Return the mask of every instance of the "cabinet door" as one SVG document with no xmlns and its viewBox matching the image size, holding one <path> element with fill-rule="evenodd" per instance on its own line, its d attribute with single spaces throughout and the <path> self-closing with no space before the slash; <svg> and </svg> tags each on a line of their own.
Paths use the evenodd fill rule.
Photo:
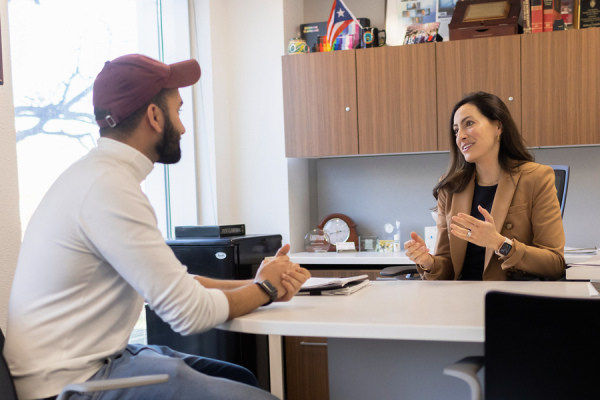
<svg viewBox="0 0 600 400">
<path fill-rule="evenodd" d="M 400 46 L 356 50 L 358 104 L 359 150 L 360 154 L 375 154 L 409 152 L 432 151 L 437 150 L 436 125 L 435 44 L 418 44 L 420 45 Z"/>
<path fill-rule="evenodd" d="M 327 346 L 327 338 L 317 337 L 285 337 L 285 353 L 286 399 L 291 400 L 311 400 L 315 399 L 324 400 L 329 400 L 328 369 Z M 347 277 L 367 274 L 370 280 L 376 280 L 380 273 L 380 269 L 358 270 L 344 270 L 340 269 L 322 270 L 309 269 L 313 277 Z M 304 266 L 310 268 L 310 264 Z"/>
<path fill-rule="evenodd" d="M 285 337 L 286 400 L 312 400 L 314 399 L 325 400 L 329 399 L 327 344 L 327 338 L 311 337 Z"/>
<path fill-rule="evenodd" d="M 598 67 L 600 60 L 600 28 L 595 28 L 528 35 L 522 35 L 522 77 L 523 85 L 523 135 L 530 146 L 546 146 L 592 144 L 600 143 L 600 114 L 599 110 L 600 98 L 600 74 Z"/>
<path fill-rule="evenodd" d="M 358 155 L 355 51 L 347 50 L 322 53 L 289 55 L 282 57 L 286 157 L 313 157 L 339 155 Z"/>
<path fill-rule="evenodd" d="M 509 36 L 464 40 L 436 43 L 436 48 L 438 120 L 438 150 L 450 150 L 450 115 L 454 106 L 465 94 L 476 91 L 483 91 L 493 93 L 503 100 L 508 107 L 518 128 L 521 129 L 520 36 L 537 36 L 535 35 L 516 35 Z"/>
</svg>

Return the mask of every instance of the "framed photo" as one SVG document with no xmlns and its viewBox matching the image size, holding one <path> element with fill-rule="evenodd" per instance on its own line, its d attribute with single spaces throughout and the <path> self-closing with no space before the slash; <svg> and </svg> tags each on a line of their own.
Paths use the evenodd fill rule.
<svg viewBox="0 0 600 400">
<path fill-rule="evenodd" d="M 449 39 L 448 25 L 451 20 L 455 6 L 458 0 L 422 0 L 418 1 L 406 0 L 387 0 L 385 24 L 386 23 L 387 45 L 403 45 L 407 29 L 411 25 L 439 22 L 438 34 L 445 40 Z"/>
<path fill-rule="evenodd" d="M 437 36 L 440 23 L 438 22 L 431 23 L 417 24 L 410 25 L 407 29 L 404 40 L 403 44 L 413 44 L 420 43 L 435 42 Z"/>
</svg>

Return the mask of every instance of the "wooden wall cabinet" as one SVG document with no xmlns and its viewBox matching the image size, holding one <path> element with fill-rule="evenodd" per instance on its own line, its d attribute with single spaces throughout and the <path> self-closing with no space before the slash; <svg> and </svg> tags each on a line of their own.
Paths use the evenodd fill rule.
<svg viewBox="0 0 600 400">
<path fill-rule="evenodd" d="M 587 29 L 526 35 L 521 35 L 522 85 L 522 104 L 523 112 L 522 133 L 529 146 L 555 146 L 596 144 L 600 143 L 600 71 L 598 67 L 600 60 L 600 27 Z"/>
<path fill-rule="evenodd" d="M 286 157 L 314 157 L 358 154 L 357 109 L 355 54 L 354 50 L 321 53 L 288 55 L 282 58 Z"/>
<path fill-rule="evenodd" d="M 525 35 L 516 35 L 479 39 L 451 41 L 436 44 L 437 109 L 438 133 L 437 150 L 450 150 L 450 118 L 453 107 L 465 94 L 476 91 L 483 91 L 492 93 L 501 98 L 508 107 L 519 129 L 521 125 L 521 107 L 520 50 L 520 37 Z"/>
<path fill-rule="evenodd" d="M 436 125 L 435 44 L 429 43 L 420 45 L 386 47 L 360 50 L 356 52 L 359 154 L 376 154 L 433 151 L 437 149 Z"/>
<path fill-rule="evenodd" d="M 600 27 L 576 30 L 496 37 L 425 44 L 288 56 L 283 56 L 286 153 L 287 157 L 314 157 L 340 155 L 379 154 L 450 150 L 449 130 L 452 107 L 468 92 L 485 91 L 498 95 L 508 107 L 529 147 L 600 144 L 600 114 L 597 110 L 600 103 L 600 70 L 596 67 L 600 61 Z"/>
</svg>

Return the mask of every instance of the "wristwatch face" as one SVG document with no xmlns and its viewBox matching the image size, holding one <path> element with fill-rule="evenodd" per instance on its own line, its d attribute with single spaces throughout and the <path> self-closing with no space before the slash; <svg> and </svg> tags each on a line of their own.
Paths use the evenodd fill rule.
<svg viewBox="0 0 600 400">
<path fill-rule="evenodd" d="M 512 249 L 512 245 L 506 242 L 504 242 L 498 251 L 498 253 L 504 256 L 507 256 L 511 250 Z"/>
</svg>

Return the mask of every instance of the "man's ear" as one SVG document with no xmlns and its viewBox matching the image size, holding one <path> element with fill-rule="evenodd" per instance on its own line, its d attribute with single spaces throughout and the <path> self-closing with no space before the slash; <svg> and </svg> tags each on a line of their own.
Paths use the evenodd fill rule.
<svg viewBox="0 0 600 400">
<path fill-rule="evenodd" d="M 164 115 L 161 109 L 155 104 L 150 104 L 147 109 L 146 113 L 146 117 L 150 125 L 156 132 L 161 133 L 163 129 L 164 123 Z"/>
</svg>

